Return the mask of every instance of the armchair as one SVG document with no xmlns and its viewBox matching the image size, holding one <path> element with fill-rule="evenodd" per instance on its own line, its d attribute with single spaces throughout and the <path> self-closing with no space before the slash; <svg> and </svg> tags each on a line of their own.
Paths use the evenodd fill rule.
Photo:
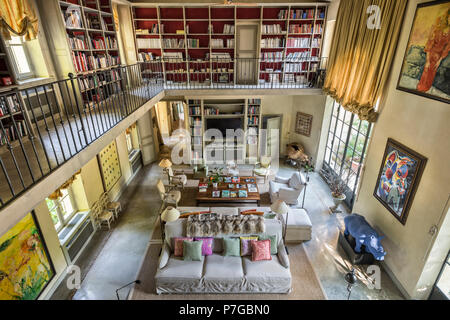
<svg viewBox="0 0 450 320">
<path fill-rule="evenodd" d="M 296 205 L 300 202 L 298 200 L 302 191 L 303 191 L 306 185 L 307 181 L 303 174 L 298 172 L 292 174 L 291 178 L 284 178 L 276 176 L 274 181 L 269 181 L 269 192 L 272 204 L 273 203 L 278 200 L 282 200 L 287 204 Z"/>
<path fill-rule="evenodd" d="M 178 190 L 171 190 L 170 187 L 167 191 L 166 189 L 162 181 L 163 180 L 158 180 L 157 185 L 156 185 L 162 201 L 163 201 L 163 205 L 167 206 L 168 205 L 172 205 L 176 207 L 178 206 L 178 202 L 181 200 L 181 192 Z"/>
<path fill-rule="evenodd" d="M 179 175 L 174 175 L 172 168 L 173 167 L 169 167 L 167 170 L 169 179 L 169 184 L 175 185 L 175 186 L 183 188 L 187 183 L 187 176 L 183 174 Z"/>
<path fill-rule="evenodd" d="M 260 160 L 260 162 L 257 162 L 254 167 L 252 173 L 253 176 L 257 176 L 264 177 L 264 182 L 265 184 L 271 172 L 271 157 L 266 156 L 262 156 Z"/>
</svg>

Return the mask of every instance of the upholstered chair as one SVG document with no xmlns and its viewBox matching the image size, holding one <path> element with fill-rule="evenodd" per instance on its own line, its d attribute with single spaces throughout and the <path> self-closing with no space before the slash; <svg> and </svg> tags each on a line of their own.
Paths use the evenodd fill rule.
<svg viewBox="0 0 450 320">
<path fill-rule="evenodd" d="M 273 203 L 278 200 L 282 200 L 287 204 L 293 205 L 297 205 L 299 202 L 299 198 L 301 193 L 304 189 L 307 182 L 305 177 L 302 173 L 296 172 L 289 178 L 284 178 L 276 176 L 274 180 L 269 182 L 269 192 L 272 204 Z"/>
<path fill-rule="evenodd" d="M 166 190 L 166 188 L 163 183 L 162 180 L 158 180 L 157 185 L 156 184 L 161 199 L 163 202 L 164 206 L 171 205 L 177 207 L 178 207 L 178 202 L 180 201 L 181 197 L 181 192 L 178 190 Z"/>
<path fill-rule="evenodd" d="M 167 170 L 169 179 L 169 184 L 171 184 L 178 187 L 184 188 L 184 187 L 187 183 L 187 176 L 183 174 L 178 175 L 174 175 L 172 168 L 173 167 L 169 167 Z"/>
</svg>

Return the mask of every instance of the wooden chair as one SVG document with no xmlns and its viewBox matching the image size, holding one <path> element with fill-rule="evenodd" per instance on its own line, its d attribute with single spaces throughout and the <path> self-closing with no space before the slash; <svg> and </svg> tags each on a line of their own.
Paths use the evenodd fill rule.
<svg viewBox="0 0 450 320">
<path fill-rule="evenodd" d="M 156 185 L 162 201 L 164 206 L 171 205 L 177 207 L 178 203 L 181 199 L 181 192 L 178 190 L 171 190 L 170 186 L 171 187 L 174 187 L 170 185 L 168 191 L 161 180 L 158 180 L 157 185 Z"/>
<path fill-rule="evenodd" d="M 114 221 L 114 217 L 112 212 L 105 209 L 103 200 L 101 197 L 99 200 L 95 202 L 92 208 L 94 219 L 98 227 L 101 228 L 105 223 L 108 227 L 109 231 L 111 227 L 111 223 Z"/>
<path fill-rule="evenodd" d="M 184 189 L 184 187 L 187 183 L 187 176 L 183 174 L 178 175 L 174 175 L 173 171 L 171 167 L 167 168 L 167 169 L 169 180 L 169 184 L 171 184 L 177 187 L 182 187 L 180 188 Z"/>
<path fill-rule="evenodd" d="M 122 210 L 121 203 L 117 201 L 111 201 L 109 200 L 109 196 L 107 192 L 104 192 L 101 197 L 103 205 L 107 210 L 112 212 L 115 220 L 117 219 L 119 214 Z"/>
</svg>

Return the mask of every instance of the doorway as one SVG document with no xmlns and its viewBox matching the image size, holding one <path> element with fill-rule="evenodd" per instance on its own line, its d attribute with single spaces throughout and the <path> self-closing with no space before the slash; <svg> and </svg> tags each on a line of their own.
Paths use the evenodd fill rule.
<svg viewBox="0 0 450 320">
<path fill-rule="evenodd" d="M 238 25 L 236 29 L 237 40 L 236 53 L 237 60 L 236 67 L 237 74 L 236 83 L 239 84 L 257 84 L 258 64 L 257 56 L 258 48 L 259 28 L 258 24 L 246 24 L 244 25 Z"/>
<path fill-rule="evenodd" d="M 261 155 L 273 157 L 278 155 L 271 153 L 275 153 L 273 148 L 276 148 L 279 158 L 280 150 L 281 127 L 282 125 L 282 115 L 264 115 L 262 119 L 262 129 L 265 129 L 261 135 L 262 139 L 261 144 Z M 274 131 L 278 129 L 278 132 Z M 278 148 L 275 147 L 278 146 Z"/>
</svg>

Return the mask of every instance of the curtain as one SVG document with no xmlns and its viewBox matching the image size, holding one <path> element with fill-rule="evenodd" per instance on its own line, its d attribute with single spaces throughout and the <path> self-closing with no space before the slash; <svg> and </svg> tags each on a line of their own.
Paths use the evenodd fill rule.
<svg viewBox="0 0 450 320">
<path fill-rule="evenodd" d="M 406 8 L 407 0 L 341 0 L 335 27 L 330 53 L 327 74 L 324 86 L 324 91 L 338 102 L 347 110 L 358 115 L 360 119 L 375 122 L 378 115 L 374 108 L 382 93 L 388 77 L 394 56 L 404 14 Z M 374 5 L 380 7 L 380 23 L 377 29 L 372 23 L 370 29 L 368 22 L 377 22 L 369 19 L 374 12 L 367 13 L 368 7 Z"/>
<path fill-rule="evenodd" d="M 38 30 L 38 20 L 33 7 L 30 5 L 29 0 L 0 0 L 0 30 L 5 40 L 11 40 L 11 35 L 24 36 L 26 41 L 32 40 L 37 38 Z"/>
<path fill-rule="evenodd" d="M 76 178 L 76 176 L 80 174 L 81 173 L 81 169 L 77 172 L 69 179 L 62 185 L 56 190 L 51 194 L 47 197 L 51 200 L 56 200 L 61 197 L 62 197 L 62 193 L 61 190 L 63 189 L 67 189 L 73 183 Z"/>
</svg>

